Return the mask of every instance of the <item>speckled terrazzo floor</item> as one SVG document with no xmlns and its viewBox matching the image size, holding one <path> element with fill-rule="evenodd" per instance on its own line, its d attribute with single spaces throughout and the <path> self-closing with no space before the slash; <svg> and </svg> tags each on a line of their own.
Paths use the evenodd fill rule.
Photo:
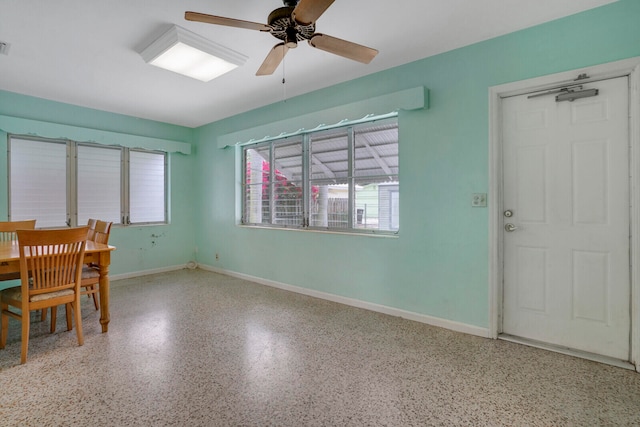
<svg viewBox="0 0 640 427">
<path fill-rule="evenodd" d="M 640 373 L 506 342 L 484 339 L 271 288 L 201 270 L 184 270 L 113 282 L 111 294 L 111 320 L 109 333 L 101 334 L 97 313 L 87 299 L 83 304 L 85 345 L 78 348 L 75 333 L 66 331 L 64 318 L 58 319 L 58 333 L 49 336 L 47 323 L 36 322 L 32 325 L 28 364 L 19 366 L 19 323 L 13 320 L 6 350 L 0 350 L 0 426 L 485 426 L 599 426 L 640 425 Z"/>
</svg>

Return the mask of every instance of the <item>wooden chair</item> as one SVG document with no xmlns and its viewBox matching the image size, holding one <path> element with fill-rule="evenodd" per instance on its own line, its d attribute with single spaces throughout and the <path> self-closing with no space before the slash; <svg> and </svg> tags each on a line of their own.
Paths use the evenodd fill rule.
<svg viewBox="0 0 640 427">
<path fill-rule="evenodd" d="M 95 309 L 99 311 L 99 303 L 98 299 L 99 289 L 99 279 L 100 271 L 98 265 L 89 264 L 83 265 L 81 284 L 81 295 L 86 295 L 93 300 Z M 88 219 L 88 234 L 87 241 L 92 241 L 100 243 L 108 244 L 109 236 L 112 223 L 94 219 Z M 52 307 L 51 312 L 52 315 L 51 319 L 50 332 L 54 334 L 57 324 L 57 307 Z M 67 325 L 71 324 L 71 308 L 67 305 L 66 310 Z M 41 313 L 41 320 L 46 322 L 47 314 L 47 310 L 43 309 Z"/>
<path fill-rule="evenodd" d="M 99 279 L 100 271 L 98 265 L 86 264 L 83 268 L 82 272 L 81 289 L 81 294 L 91 296 L 96 310 L 99 309 L 98 297 L 99 287 Z M 95 220 L 94 229 L 91 237 L 87 239 L 99 243 L 108 244 L 112 222 L 107 222 L 99 220 Z"/>
<path fill-rule="evenodd" d="M 31 230 L 35 229 L 36 220 L 35 220 L 11 221 L 0 222 L 0 241 L 4 242 L 13 241 L 17 240 L 16 230 L 23 229 Z M 20 279 L 20 273 L 5 273 L 0 275 L 0 281 L 13 280 Z"/>
<path fill-rule="evenodd" d="M 5 348 L 8 331 L 8 318 L 12 317 L 22 322 L 22 331 L 21 364 L 26 363 L 30 325 L 30 312 L 69 303 L 74 310 L 78 344 L 83 346 L 83 339 L 80 306 L 80 282 L 88 230 L 87 227 L 78 228 L 51 230 L 17 230 L 20 255 L 21 286 L 3 290 L 0 294 L 1 326 L 0 349 Z M 9 309 L 15 307 L 19 312 Z M 72 328 L 68 323 L 68 331 Z"/>
<path fill-rule="evenodd" d="M 93 240 L 94 236 L 97 219 L 89 218 L 87 225 L 88 229 L 88 233 L 87 240 Z M 54 315 L 52 318 L 51 333 L 54 333 L 56 328 L 56 320 L 57 310 L 53 308 L 52 312 Z M 41 321 L 46 321 L 47 315 L 47 310 L 43 309 L 41 312 Z M 69 318 L 69 313 L 67 313 L 67 318 Z M 94 304 L 97 306 L 95 303 L 95 296 L 94 299 Z"/>
</svg>

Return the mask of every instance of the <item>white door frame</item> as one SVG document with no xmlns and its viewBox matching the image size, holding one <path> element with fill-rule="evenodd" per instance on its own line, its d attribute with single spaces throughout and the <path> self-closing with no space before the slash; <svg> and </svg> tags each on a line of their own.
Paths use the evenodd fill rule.
<svg viewBox="0 0 640 427">
<path fill-rule="evenodd" d="M 489 190 L 491 197 L 489 197 L 489 333 L 491 338 L 498 338 L 502 325 L 502 290 L 503 276 L 502 230 L 503 225 L 502 180 L 503 173 L 502 156 L 502 98 L 560 86 L 572 83 L 580 74 L 586 74 L 589 78 L 581 81 L 586 82 L 629 75 L 630 91 L 629 95 L 630 105 L 629 133 L 630 141 L 630 200 L 632 208 L 630 213 L 631 239 L 630 245 L 631 255 L 631 343 L 630 361 L 640 373 L 640 205 L 640 138 L 640 57 L 628 59 L 497 86 L 489 87 Z"/>
</svg>

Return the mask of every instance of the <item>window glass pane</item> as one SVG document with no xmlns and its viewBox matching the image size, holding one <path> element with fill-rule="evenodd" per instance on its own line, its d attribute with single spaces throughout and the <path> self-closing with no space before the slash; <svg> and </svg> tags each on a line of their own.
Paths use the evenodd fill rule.
<svg viewBox="0 0 640 427">
<path fill-rule="evenodd" d="M 67 152 L 66 143 L 23 139 L 11 137 L 9 152 L 10 182 L 10 206 L 9 211 L 11 220 L 37 219 L 36 228 L 65 226 L 67 219 Z"/>
<path fill-rule="evenodd" d="M 348 132 L 344 129 L 338 129 L 325 132 L 320 132 L 316 134 L 312 134 L 310 138 L 311 163 L 310 167 L 311 171 L 310 175 L 310 179 L 343 178 L 347 178 L 349 169 L 348 164 Z"/>
<path fill-rule="evenodd" d="M 303 211 L 302 154 L 302 140 L 286 141 L 274 144 L 274 159 L 275 167 L 273 176 L 274 206 L 273 224 L 282 225 L 291 225 L 298 226 L 302 225 Z"/>
<path fill-rule="evenodd" d="M 365 176 L 398 175 L 398 132 L 397 123 L 393 124 L 379 125 L 369 125 L 365 127 L 360 127 L 355 130 L 355 167 L 354 176 Z"/>
<path fill-rule="evenodd" d="M 310 203 L 309 225 L 314 227 L 340 228 L 345 229 L 349 227 L 349 190 L 348 186 L 349 166 L 349 149 L 348 130 L 343 128 L 315 133 L 310 135 Z"/>
<path fill-rule="evenodd" d="M 244 148 L 244 159 L 246 167 L 246 173 L 244 189 L 244 213 L 243 217 L 245 223 L 256 224 L 269 224 L 270 220 L 269 199 L 270 201 L 269 169 L 268 165 L 269 153 L 269 145 L 256 148 Z"/>
<path fill-rule="evenodd" d="M 89 218 L 99 219 L 116 223 L 120 223 L 121 205 L 121 149 L 93 146 L 79 145 L 77 149 L 77 165 L 78 181 L 77 185 L 78 225 L 86 224 Z"/>
<path fill-rule="evenodd" d="M 329 182 L 316 180 L 311 181 L 310 202 L 310 226 L 315 227 L 321 227 L 345 229 L 349 227 L 348 217 L 349 219 L 349 191 L 345 179 L 344 183 L 338 183 L 341 181 L 335 181 Z"/>
<path fill-rule="evenodd" d="M 354 158 L 355 195 L 354 228 L 359 229 L 369 229 L 389 231 L 397 231 L 399 227 L 398 131 L 397 123 L 389 124 L 372 124 L 356 128 L 354 134 L 355 147 Z"/>
<path fill-rule="evenodd" d="M 397 231 L 399 227 L 399 184 L 397 181 L 385 180 L 373 180 L 360 178 L 355 181 L 355 209 L 354 228 L 359 229 L 370 229 L 390 231 Z"/>
<path fill-rule="evenodd" d="M 165 222 L 165 154 L 148 152 L 136 151 L 130 150 L 129 164 L 130 170 L 129 175 L 130 223 Z"/>
</svg>

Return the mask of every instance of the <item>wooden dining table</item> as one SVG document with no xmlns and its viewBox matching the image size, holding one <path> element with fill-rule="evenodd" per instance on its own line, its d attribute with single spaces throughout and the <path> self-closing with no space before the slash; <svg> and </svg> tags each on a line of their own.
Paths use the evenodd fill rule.
<svg viewBox="0 0 640 427">
<path fill-rule="evenodd" d="M 108 325 L 110 321 L 109 306 L 109 269 L 111 253 L 116 247 L 106 244 L 98 243 L 91 241 L 87 241 L 83 263 L 93 263 L 98 265 L 100 273 L 99 279 L 100 311 L 100 321 L 103 333 L 108 332 Z M 20 258 L 18 242 L 14 241 L 0 241 L 0 274 L 20 272 Z"/>
</svg>

